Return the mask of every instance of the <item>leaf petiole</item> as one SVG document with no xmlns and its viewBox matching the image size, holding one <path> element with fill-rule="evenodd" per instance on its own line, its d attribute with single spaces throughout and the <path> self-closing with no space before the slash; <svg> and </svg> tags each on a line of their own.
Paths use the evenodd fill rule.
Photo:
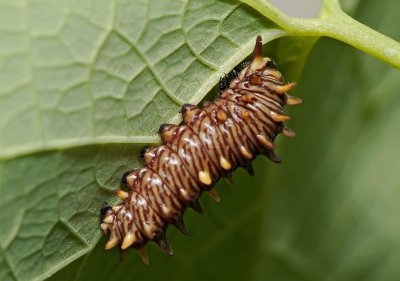
<svg viewBox="0 0 400 281">
<path fill-rule="evenodd" d="M 341 8 L 338 0 L 325 0 L 321 8 L 319 18 L 304 18 L 290 17 L 279 10 L 266 0 L 240 0 L 252 7 L 287 31 L 289 35 L 298 36 L 327 36 L 344 42 L 360 50 L 377 58 L 382 61 L 400 69 L 400 43 L 370 28 L 347 15 Z"/>
</svg>

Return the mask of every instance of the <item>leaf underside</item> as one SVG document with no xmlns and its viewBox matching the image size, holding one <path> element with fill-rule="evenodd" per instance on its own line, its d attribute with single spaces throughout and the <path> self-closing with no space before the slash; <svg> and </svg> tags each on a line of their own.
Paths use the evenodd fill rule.
<svg viewBox="0 0 400 281">
<path fill-rule="evenodd" d="M 396 107 L 399 72 L 342 44 L 325 39 L 317 44 L 303 70 L 303 64 L 316 38 L 288 37 L 285 31 L 246 5 L 231 0 L 155 1 L 72 1 L 0 1 L 0 192 L 0 280 L 40 280 L 51 276 L 55 280 L 146 280 L 152 278 L 170 280 L 367 280 L 395 280 L 400 273 L 396 263 L 399 259 L 399 225 L 397 220 L 400 177 L 397 172 L 400 156 L 396 148 L 400 138 L 397 122 L 400 112 Z M 236 171 L 234 191 L 222 182 L 217 185 L 223 201 L 218 205 L 205 196 L 200 200 L 207 214 L 200 216 L 189 210 L 184 217 L 190 233 L 186 238 L 172 228 L 168 232 L 168 239 L 176 254 L 169 258 L 154 245 L 149 246 L 151 266 L 144 266 L 135 251 L 128 251 L 122 263 L 116 250 L 105 252 L 98 225 L 98 212 L 104 201 L 115 203 L 113 191 L 118 188 L 121 174 L 142 164 L 137 154 L 144 145 L 158 143 L 157 130 L 162 122 L 179 122 L 178 110 L 183 103 L 199 103 L 217 83 L 219 78 L 248 56 L 259 33 L 265 42 L 280 38 L 268 44 L 266 53 L 277 61 L 287 80 L 298 80 L 299 86 L 294 94 L 303 98 L 304 104 L 289 111 L 293 118 L 289 125 L 298 133 L 296 139 L 277 142 L 284 164 L 275 167 L 263 158 L 256 159 L 256 177 L 249 178 L 243 171 Z M 376 4 L 372 0 L 355 9 L 354 16 L 374 28 L 395 38 L 400 36 L 395 24 L 397 3 Z"/>
</svg>

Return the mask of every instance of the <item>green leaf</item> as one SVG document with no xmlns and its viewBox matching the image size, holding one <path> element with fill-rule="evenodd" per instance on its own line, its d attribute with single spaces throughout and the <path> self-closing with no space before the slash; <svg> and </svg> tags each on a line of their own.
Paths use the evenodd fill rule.
<svg viewBox="0 0 400 281">
<path fill-rule="evenodd" d="M 178 110 L 183 103 L 199 103 L 216 84 L 219 78 L 251 53 L 256 35 L 261 34 L 265 42 L 284 37 L 267 44 L 266 54 L 276 59 L 287 80 L 297 80 L 317 36 L 325 35 L 340 39 L 396 66 L 397 62 L 378 52 L 383 46 L 397 51 L 398 44 L 354 22 L 343 33 L 343 25 L 335 27 L 330 20 L 314 25 L 292 26 L 300 20 L 287 17 L 270 6 L 259 6 L 258 12 L 245 4 L 231 0 L 154 1 L 80 1 L 0 1 L 0 223 L 0 280 L 42 280 L 61 269 L 52 280 L 110 280 L 155 279 L 320 280 L 328 275 L 331 280 L 359 280 L 366 273 L 371 280 L 392 280 L 400 274 L 396 266 L 398 237 L 395 221 L 398 153 L 389 150 L 400 140 L 396 128 L 397 113 L 395 105 L 398 72 L 347 47 L 327 40 L 319 43 L 303 73 L 296 94 L 304 99 L 305 104 L 291 111 L 294 120 L 290 123 L 298 133 L 297 139 L 278 143 L 285 164 L 275 167 L 263 158 L 256 160 L 256 177 L 250 178 L 241 171 L 235 173 L 236 188 L 232 190 L 221 182 L 217 188 L 221 191 L 222 203 L 216 204 L 207 196 L 200 199 L 207 215 L 201 216 L 189 211 L 184 216 L 191 235 L 183 237 L 173 229 L 168 231 L 168 238 L 175 251 L 174 257 L 168 257 L 153 244 L 149 245 L 150 267 L 144 266 L 135 251 L 129 251 L 121 263 L 117 251 L 103 251 L 104 243 L 98 225 L 98 212 L 104 201 L 115 202 L 114 190 L 118 188 L 121 174 L 142 164 L 137 154 L 144 145 L 159 142 L 156 132 L 160 123 L 179 122 Z M 399 38 L 395 23 L 396 3 L 376 4 L 372 1 L 364 1 L 354 16 L 384 33 Z M 348 35 L 355 32 L 372 36 L 370 45 Z M 349 19 L 337 9 L 329 10 L 330 0 L 323 8 L 338 19 Z M 385 22 L 382 13 L 394 13 Z M 273 15 L 265 14 L 265 7 L 275 11 Z M 331 26 L 318 32 L 319 26 Z"/>
<path fill-rule="evenodd" d="M 24 280 L 43 279 L 92 249 L 100 237 L 98 222 L 98 212 L 104 201 L 115 200 L 112 191 L 118 188 L 121 175 L 126 171 L 141 166 L 137 153 L 145 144 L 158 142 L 157 129 L 161 122 L 177 122 L 178 110 L 183 103 L 197 103 L 214 87 L 221 75 L 228 72 L 251 52 L 256 35 L 260 33 L 269 40 L 285 35 L 285 32 L 250 8 L 233 1 L 170 1 L 166 2 L 152 1 L 75 1 L 0 1 L 0 85 L 0 189 L 2 196 L 0 200 L 0 280 Z"/>
</svg>

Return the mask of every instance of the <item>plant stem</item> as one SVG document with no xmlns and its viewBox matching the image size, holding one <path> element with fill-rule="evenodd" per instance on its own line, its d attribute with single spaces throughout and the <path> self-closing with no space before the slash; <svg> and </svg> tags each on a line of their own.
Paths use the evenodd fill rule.
<svg viewBox="0 0 400 281">
<path fill-rule="evenodd" d="M 240 0 L 251 6 L 268 18 L 287 31 L 290 35 L 301 36 L 327 36 L 342 41 L 395 67 L 400 69 L 400 43 L 374 30 L 355 20 L 343 12 L 339 4 L 336 0 L 328 0 L 324 1 L 319 18 L 312 19 L 291 17 L 281 12 L 266 0 Z"/>
</svg>

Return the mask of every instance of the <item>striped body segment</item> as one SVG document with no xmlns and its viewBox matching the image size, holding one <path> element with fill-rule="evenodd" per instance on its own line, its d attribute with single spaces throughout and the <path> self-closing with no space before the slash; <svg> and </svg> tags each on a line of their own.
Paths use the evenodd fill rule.
<svg viewBox="0 0 400 281">
<path fill-rule="evenodd" d="M 284 112 L 284 105 L 301 103 L 300 99 L 287 95 L 287 91 L 294 87 L 294 83 L 284 84 L 282 75 L 270 59 L 261 56 L 262 43 L 260 35 L 256 41 L 252 62 L 239 72 L 236 78 L 229 82 L 229 86 L 215 100 L 205 103 L 202 109 L 192 105 L 184 105 L 181 112 L 183 120 L 181 125 L 163 124 L 160 128 L 160 136 L 163 142 L 161 146 L 148 148 L 143 151 L 144 167 L 126 174 L 125 183 L 129 191 L 118 190 L 116 194 L 124 201 L 114 207 L 106 206 L 101 209 L 101 228 L 109 238 L 106 250 L 118 245 L 122 250 L 132 247 L 139 249 L 144 262 L 149 262 L 143 247 L 150 241 L 154 241 L 169 254 L 173 253 L 166 240 L 165 235 L 169 223 L 175 226 L 183 233 L 187 233 L 182 217 L 186 208 L 191 207 L 199 212 L 203 212 L 197 200 L 205 190 L 218 202 L 219 197 L 213 187 L 221 177 L 229 178 L 232 171 L 239 167 L 243 167 L 252 173 L 251 162 L 258 155 L 262 154 L 278 164 L 281 160 L 274 152 L 274 141 L 279 132 L 292 138 L 295 134 L 284 126 L 284 121 L 291 119 Z"/>
</svg>

